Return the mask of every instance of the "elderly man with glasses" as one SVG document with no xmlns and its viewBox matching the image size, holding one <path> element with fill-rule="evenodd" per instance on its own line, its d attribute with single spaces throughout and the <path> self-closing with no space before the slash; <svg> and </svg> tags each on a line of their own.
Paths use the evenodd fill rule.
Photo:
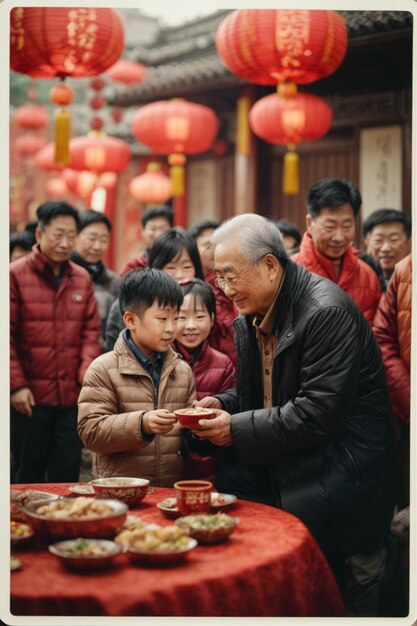
<svg viewBox="0 0 417 626">
<path fill-rule="evenodd" d="M 216 418 L 201 421 L 195 435 L 218 445 L 217 489 L 244 498 L 280 507 L 303 520 L 324 550 L 340 582 L 346 573 L 345 560 L 352 559 L 362 570 L 364 560 L 371 560 L 373 569 L 365 591 L 367 606 L 356 605 L 352 612 L 369 615 L 377 613 L 377 589 L 384 562 L 384 538 L 388 533 L 394 505 L 394 442 L 388 396 L 381 355 L 370 327 L 359 308 L 337 285 L 310 272 L 287 256 L 281 235 L 273 222 L 254 214 L 243 214 L 224 223 L 213 234 L 217 284 L 238 307 L 240 315 L 235 322 L 237 359 L 237 387 L 225 393 L 201 400 L 199 404 L 216 408 Z"/>
<path fill-rule="evenodd" d="M 350 295 L 362 311 L 371 325 L 382 293 L 378 277 L 373 269 L 359 258 L 359 252 L 353 245 L 356 229 L 355 220 L 360 210 L 362 200 L 358 188 L 348 180 L 335 178 L 327 178 L 315 182 L 308 190 L 306 223 L 307 229 L 301 242 L 300 251 L 292 256 L 293 260 L 303 265 L 311 271 L 336 283 Z"/>
</svg>

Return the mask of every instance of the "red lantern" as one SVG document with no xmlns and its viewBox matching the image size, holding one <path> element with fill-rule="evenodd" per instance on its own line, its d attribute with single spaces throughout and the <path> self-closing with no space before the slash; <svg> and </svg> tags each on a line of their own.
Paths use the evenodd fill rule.
<svg viewBox="0 0 417 626">
<path fill-rule="evenodd" d="M 334 11 L 320 10 L 241 9 L 229 14 L 220 25 L 216 33 L 216 44 L 218 52 L 229 69 L 235 74 L 244 78 L 249 82 L 263 84 L 275 84 L 286 81 L 302 84 L 313 82 L 329 75 L 337 69 L 343 60 L 347 50 L 347 33 L 345 23 L 339 14 Z"/>
<path fill-rule="evenodd" d="M 99 91 L 103 89 L 105 85 L 105 81 L 101 78 L 99 77 L 95 77 L 97 78 L 93 78 L 90 82 L 90 87 L 95 91 Z"/>
<path fill-rule="evenodd" d="M 163 174 L 159 163 L 152 162 L 147 165 L 146 172 L 132 179 L 129 185 L 129 192 L 138 201 L 149 204 L 158 204 L 165 203 L 172 195 L 172 184 L 170 178 Z"/>
<path fill-rule="evenodd" d="M 11 69 L 30 76 L 44 78 L 63 77 L 68 76 L 77 77 L 96 76 L 114 64 L 120 56 L 124 47 L 124 25 L 117 12 L 109 8 L 20 7 L 11 9 L 10 26 L 10 51 Z"/>
<path fill-rule="evenodd" d="M 58 178 L 52 178 L 47 181 L 45 187 L 48 197 L 53 198 L 62 198 L 67 195 L 68 191 L 65 181 L 61 178 L 57 177 Z"/>
<path fill-rule="evenodd" d="M 104 123 L 101 117 L 97 116 L 93 116 L 90 120 L 90 128 L 93 130 L 97 130 L 97 131 L 101 130 L 104 124 Z"/>
<path fill-rule="evenodd" d="M 45 145 L 46 141 L 44 137 L 36 135 L 31 134 L 27 134 L 16 138 L 15 142 L 15 146 L 17 151 L 22 157 L 26 157 L 31 156 L 38 152 Z"/>
<path fill-rule="evenodd" d="M 306 93 L 296 93 L 285 97 L 275 94 L 271 94 L 258 100 L 251 109 L 249 115 L 249 123 L 254 133 L 262 139 L 274 144 L 288 145 L 289 150 L 284 157 L 283 180 L 283 191 L 287 194 L 297 194 L 299 190 L 298 157 L 295 151 L 296 144 L 302 141 L 312 141 L 318 139 L 328 132 L 331 125 L 333 116 L 331 108 L 325 101 L 317 96 Z"/>
<path fill-rule="evenodd" d="M 98 174 L 106 172 L 120 172 L 126 168 L 130 160 L 130 149 L 128 144 L 122 140 L 97 133 L 83 137 L 79 137 L 75 138 L 70 141 L 71 167 L 76 170 L 90 170 Z"/>
<path fill-rule="evenodd" d="M 107 73 L 110 79 L 116 82 L 120 82 L 127 85 L 134 83 L 143 81 L 146 77 L 147 71 L 146 67 L 139 63 L 129 60 L 121 59 L 110 68 Z"/>
<path fill-rule="evenodd" d="M 298 143 L 302 141 L 312 141 L 318 139 L 328 132 L 331 125 L 333 116 L 331 107 L 320 97 L 306 93 L 300 93 L 291 97 L 282 97 L 276 94 L 271 94 L 260 99 L 253 106 L 249 114 L 249 123 L 254 133 L 264 140 L 274 144 L 286 145 L 290 143 Z"/>
<path fill-rule="evenodd" d="M 78 188 L 77 188 L 80 172 L 73 170 L 69 168 L 65 168 L 62 172 L 61 176 L 65 182 L 68 189 L 70 191 L 73 193 L 78 194 Z"/>
<path fill-rule="evenodd" d="M 10 17 L 10 65 L 13 70 L 34 77 L 46 78 L 59 77 L 63 80 L 68 76 L 77 77 L 94 76 L 101 73 L 116 62 L 124 49 L 124 28 L 121 18 L 114 10 L 105 8 L 18 7 L 11 10 Z M 57 109 L 55 117 L 55 161 L 64 165 L 69 163 L 68 143 L 71 132 L 69 113 L 64 109 Z M 51 94 L 52 100 L 61 104 L 67 104 L 70 97 L 68 87 L 62 103 L 61 95 L 55 92 Z"/>
<path fill-rule="evenodd" d="M 106 99 L 101 94 L 97 94 L 91 98 L 89 102 L 89 106 L 94 110 L 98 110 L 102 108 L 105 104 L 106 103 Z"/>
<path fill-rule="evenodd" d="M 155 152 L 165 154 L 173 153 L 194 154 L 207 151 L 211 147 L 219 127 L 219 121 L 213 110 L 200 104 L 191 103 L 181 99 L 173 99 L 169 101 L 158 101 L 141 107 L 134 117 L 132 131 L 134 135 L 138 140 L 151 147 Z"/>
<path fill-rule="evenodd" d="M 26 104 L 16 108 L 13 118 L 17 125 L 25 129 L 29 129 L 34 130 L 44 128 L 48 125 L 48 112 L 44 107 L 34 104 Z"/>
<path fill-rule="evenodd" d="M 60 171 L 64 168 L 64 164 L 58 163 L 54 160 L 54 153 L 55 147 L 53 143 L 49 143 L 37 152 L 34 157 L 34 166 L 40 169 L 51 171 Z"/>
<path fill-rule="evenodd" d="M 122 118 L 123 113 L 123 109 L 122 108 L 118 106 L 114 106 L 111 110 L 111 116 L 113 120 L 116 124 L 120 122 Z"/>
</svg>

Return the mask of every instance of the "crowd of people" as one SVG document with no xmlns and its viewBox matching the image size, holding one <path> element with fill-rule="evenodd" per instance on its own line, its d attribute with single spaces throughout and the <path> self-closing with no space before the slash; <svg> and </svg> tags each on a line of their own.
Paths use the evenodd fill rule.
<svg viewBox="0 0 417 626">
<path fill-rule="evenodd" d="M 317 540 L 333 571 L 351 616 L 405 615 L 407 611 L 410 446 L 411 220 L 405 212 L 384 208 L 373 212 L 363 223 L 364 254 L 354 244 L 362 200 L 358 187 L 345 179 L 327 178 L 314 183 L 307 194 L 305 233 L 287 220 L 272 220 L 254 213 L 241 214 L 221 224 L 214 220 L 201 220 L 187 230 L 174 226 L 170 206 L 151 207 L 141 217 L 144 250 L 116 273 L 102 263 L 110 241 L 112 225 L 106 215 L 92 210 L 78 211 L 64 201 L 49 201 L 37 208 L 38 221 L 10 237 L 11 481 L 15 483 L 84 481 L 94 476 L 141 476 L 156 486 L 171 486 L 179 478 L 208 478 L 220 491 L 281 508 L 302 520 Z M 173 410 L 193 405 L 213 408 L 216 417 L 200 420 L 200 430 L 181 429 Z M 402 581 L 400 589 L 392 584 L 393 576 Z"/>
</svg>

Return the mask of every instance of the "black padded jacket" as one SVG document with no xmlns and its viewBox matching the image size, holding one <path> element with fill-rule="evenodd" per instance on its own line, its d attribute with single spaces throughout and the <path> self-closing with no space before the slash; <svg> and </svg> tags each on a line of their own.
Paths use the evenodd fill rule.
<svg viewBox="0 0 417 626">
<path fill-rule="evenodd" d="M 380 351 L 369 325 L 352 299 L 338 286 L 289 260 L 277 304 L 274 335 L 278 338 L 273 371 L 273 408 L 263 408 L 261 363 L 251 316 L 239 316 L 235 322 L 237 357 L 237 388 L 219 396 L 224 409 L 233 415 L 231 427 L 234 446 L 220 450 L 217 488 L 222 491 L 279 506 L 303 520 L 328 556 L 354 554 L 378 543 L 388 531 L 393 512 L 395 484 L 394 439 L 387 388 Z"/>
</svg>

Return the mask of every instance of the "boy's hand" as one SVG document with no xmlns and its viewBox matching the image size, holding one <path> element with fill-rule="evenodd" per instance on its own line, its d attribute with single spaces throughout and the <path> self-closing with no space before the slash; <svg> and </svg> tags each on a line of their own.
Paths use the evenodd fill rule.
<svg viewBox="0 0 417 626">
<path fill-rule="evenodd" d="M 165 409 L 158 409 L 145 413 L 142 419 L 142 429 L 145 434 L 155 434 L 162 435 L 170 432 L 177 421 L 176 415 Z"/>
<path fill-rule="evenodd" d="M 21 388 L 10 396 L 10 402 L 13 407 L 17 412 L 28 416 L 32 416 L 32 408 L 35 404 L 34 398 L 32 393 L 29 388 Z"/>
</svg>

